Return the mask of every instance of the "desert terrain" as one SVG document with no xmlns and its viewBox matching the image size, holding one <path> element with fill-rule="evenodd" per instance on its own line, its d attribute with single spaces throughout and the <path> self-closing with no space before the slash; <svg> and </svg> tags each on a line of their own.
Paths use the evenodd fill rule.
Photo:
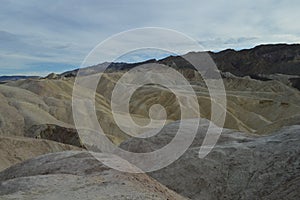
<svg viewBox="0 0 300 200">
<path fill-rule="evenodd" d="M 60 74 L 50 74 L 45 77 L 22 77 L 16 80 L 5 77 L 0 84 L 0 199 L 173 199 L 300 199 L 300 173 L 300 134 L 300 45 L 277 44 L 279 45 L 263 45 L 239 51 L 229 49 L 216 53 L 208 52 L 220 71 L 226 92 L 227 107 L 224 128 L 216 146 L 204 159 L 198 159 L 198 153 L 211 118 L 211 98 L 205 82 L 199 73 L 185 60 L 179 56 L 172 56 L 159 60 L 151 60 L 144 62 L 163 64 L 177 70 L 187 79 L 195 92 L 199 105 L 200 114 L 198 131 L 193 143 L 179 159 L 165 168 L 150 173 L 134 174 L 126 173 L 111 169 L 98 161 L 88 153 L 89 147 L 77 132 L 72 113 L 72 102 L 73 88 L 78 70 L 70 71 Z M 112 92 L 118 81 L 129 70 L 143 63 L 111 63 L 109 70 L 103 72 L 95 94 L 95 109 L 97 118 L 107 137 L 116 145 L 126 150 L 139 153 L 157 150 L 170 142 L 175 134 L 181 119 L 181 114 L 178 100 L 171 90 L 158 85 L 146 85 L 138 89 L 130 100 L 130 114 L 136 123 L 144 125 L 149 123 L 149 110 L 152 105 L 159 104 L 165 108 L 167 116 L 166 124 L 158 135 L 144 139 L 137 139 L 124 133 L 115 122 L 110 103 Z M 88 67 L 89 73 L 99 73 L 100 65 Z M 202 54 L 193 52 L 192 56 L 196 57 Z M 100 151 L 99 157 L 106 157 Z M 189 119 L 185 119 L 189 124 Z"/>
</svg>

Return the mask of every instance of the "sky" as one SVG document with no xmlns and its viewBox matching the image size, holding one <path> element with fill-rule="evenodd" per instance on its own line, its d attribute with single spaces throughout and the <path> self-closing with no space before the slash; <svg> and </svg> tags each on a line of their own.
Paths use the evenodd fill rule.
<svg viewBox="0 0 300 200">
<path fill-rule="evenodd" d="M 153 0 L 149 1 L 137 0 L 66 0 L 62 1 L 54 0 L 0 0 L 0 75 L 45 75 L 52 72 L 58 73 L 79 67 L 85 58 L 96 45 L 113 35 L 126 30 L 145 27 L 159 27 L 171 29 L 181 32 L 196 40 L 206 50 L 218 51 L 229 48 L 237 49 L 250 48 L 260 44 L 277 43 L 300 43 L 300 11 L 300 0 L 294 0 L 211 0 L 207 1 L 195 0 L 180 1 L 176 0 Z M 132 62 L 151 57 L 135 56 L 133 60 L 131 57 L 128 61 Z M 152 55 L 158 58 L 162 55 Z"/>
</svg>

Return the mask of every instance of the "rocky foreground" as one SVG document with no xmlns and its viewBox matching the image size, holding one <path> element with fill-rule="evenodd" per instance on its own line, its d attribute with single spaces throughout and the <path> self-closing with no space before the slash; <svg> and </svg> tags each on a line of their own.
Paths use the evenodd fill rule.
<svg viewBox="0 0 300 200">
<path fill-rule="evenodd" d="M 194 142 L 184 155 L 175 162 L 167 167 L 155 172 L 151 172 L 149 175 L 173 190 L 182 195 L 191 199 L 268 199 L 300 199 L 300 145 L 300 126 L 296 125 L 282 128 L 270 135 L 264 136 L 251 135 L 231 130 L 224 129 L 222 134 L 217 144 L 204 160 L 199 158 L 199 151 L 208 125 L 207 121 L 203 119 Z M 178 129 L 179 122 L 175 122 L 167 126 L 162 130 L 161 134 L 153 138 L 140 140 L 134 139 L 125 142 L 120 146 L 134 152 L 145 152 L 152 151 L 159 148 L 167 143 L 174 137 L 174 133 Z"/>
<path fill-rule="evenodd" d="M 201 124 L 194 142 L 182 157 L 169 166 L 158 171 L 147 174 L 129 174 L 116 171 L 105 166 L 87 152 L 69 151 L 59 153 L 49 154 L 32 159 L 13 166 L 0 173 L 0 193 L 1 199 L 173 199 L 250 199 L 300 199 L 299 189 L 300 185 L 300 143 L 299 125 L 285 127 L 271 135 L 265 136 L 251 135 L 227 129 L 224 130 L 217 144 L 211 153 L 203 159 L 198 158 L 199 149 L 208 125 L 208 120 L 201 120 Z M 150 139 L 131 139 L 121 144 L 122 148 L 135 152 L 148 152 L 159 148 L 172 139 L 180 122 L 174 122 L 165 127 L 160 134 Z"/>
<path fill-rule="evenodd" d="M 60 199 L 72 200 L 76 199 L 107 200 L 124 199 L 141 200 L 145 199 L 149 200 L 172 199 L 185 199 L 153 179 L 144 174 L 127 174 L 118 172 L 107 167 L 102 164 L 87 152 L 70 151 L 65 152 L 50 154 L 30 160 L 12 167 L 4 171 L 0 175 L 0 195 L 1 199 L 24 199 L 28 200 L 35 199 L 55 200 Z"/>
</svg>

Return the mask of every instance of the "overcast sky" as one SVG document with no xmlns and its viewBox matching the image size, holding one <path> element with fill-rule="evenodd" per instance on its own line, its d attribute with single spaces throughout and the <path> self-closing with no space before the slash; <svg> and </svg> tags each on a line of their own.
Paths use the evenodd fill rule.
<svg viewBox="0 0 300 200">
<path fill-rule="evenodd" d="M 177 30 L 197 40 L 207 50 L 212 50 L 216 51 L 228 48 L 240 49 L 253 47 L 258 44 L 275 43 L 300 43 L 300 0 L 215 0 L 203 1 L 199 0 L 187 1 L 153 0 L 149 1 L 135 0 L 114 1 L 110 0 L 67 0 L 63 1 L 49 0 L 0 0 L 0 75 L 21 74 L 37 74 L 42 75 L 52 72 L 60 72 L 78 67 L 89 52 L 100 42 L 112 35 L 130 29 L 142 27 L 162 27 Z"/>
</svg>

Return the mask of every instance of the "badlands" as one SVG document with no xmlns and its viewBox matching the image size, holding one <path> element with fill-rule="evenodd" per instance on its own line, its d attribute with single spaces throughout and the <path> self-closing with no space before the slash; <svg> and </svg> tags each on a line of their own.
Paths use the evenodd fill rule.
<svg viewBox="0 0 300 200">
<path fill-rule="evenodd" d="M 171 56 L 161 60 L 151 60 L 140 63 L 129 64 L 125 63 L 109 63 L 109 69 L 101 73 L 102 64 L 88 67 L 86 75 L 102 73 L 94 97 L 97 119 L 107 137 L 116 145 L 126 150 L 138 153 L 155 151 L 169 143 L 175 135 L 182 120 L 192 124 L 193 119 L 182 119 L 178 97 L 169 89 L 160 85 L 149 84 L 138 88 L 133 94 L 129 103 L 129 111 L 134 122 L 141 125 L 147 125 L 150 121 L 149 110 L 152 105 L 159 104 L 164 107 L 167 115 L 166 123 L 159 134 L 149 138 L 139 139 L 126 134 L 115 122 L 111 104 L 112 92 L 120 79 L 126 72 L 142 64 L 154 65 L 161 64 L 175 69 L 185 77 L 195 92 L 199 105 L 200 115 L 198 120 L 200 125 L 193 143 L 179 159 L 165 168 L 148 173 L 132 174 L 111 169 L 100 162 L 89 153 L 90 145 L 83 140 L 76 128 L 73 117 L 72 106 L 73 88 L 78 70 L 70 71 L 60 74 L 51 74 L 46 77 L 34 77 L 11 80 L 7 78 L 0 83 L 0 199 L 173 199 L 300 199 L 300 193 L 300 134 L 300 45 L 277 44 L 279 45 L 263 45 L 241 51 L 227 50 L 216 53 L 208 52 L 220 71 L 226 94 L 226 116 L 221 136 L 212 151 L 204 158 L 199 158 L 198 153 L 211 119 L 211 99 L 207 84 L 193 66 L 181 56 Z M 192 52 L 186 55 L 194 58 L 201 57 L 202 53 Z M 213 122 L 218 126 L 223 127 L 218 121 Z M 98 153 L 101 158 L 105 158 L 105 154 Z M 147 134 L 139 131 L 140 135 Z M 82 93 L 87 92 L 82 88 Z M 186 87 L 181 85 L 179 89 Z M 166 83 L 171 85 L 172 81 Z"/>
</svg>

